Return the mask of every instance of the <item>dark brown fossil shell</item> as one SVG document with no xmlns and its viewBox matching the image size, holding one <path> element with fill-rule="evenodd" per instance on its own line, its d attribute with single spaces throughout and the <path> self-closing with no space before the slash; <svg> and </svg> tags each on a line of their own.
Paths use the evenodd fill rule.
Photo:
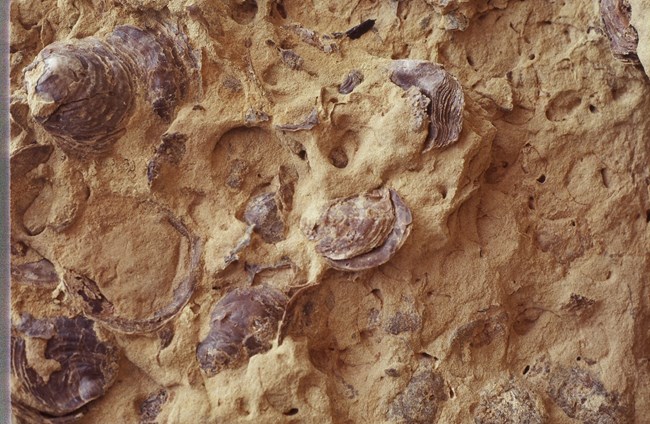
<svg viewBox="0 0 650 424">
<path fill-rule="evenodd" d="M 254 225 L 254 231 L 259 234 L 264 241 L 271 244 L 276 243 L 284 239 L 285 227 L 284 221 L 276 198 L 276 193 L 263 193 L 252 198 L 247 205 L 244 214 L 244 220 L 250 225 Z"/>
<path fill-rule="evenodd" d="M 117 332 L 128 334 L 136 334 L 147 333 L 159 330 L 168 322 L 175 318 L 192 296 L 197 278 L 202 246 L 200 241 L 181 221 L 166 210 L 160 210 L 166 219 L 181 235 L 187 239 L 189 246 L 189 264 L 187 274 L 180 282 L 174 292 L 174 296 L 171 302 L 156 312 L 152 317 L 143 319 L 133 319 L 115 315 L 113 304 L 104 296 L 96 282 L 87 277 L 72 270 L 66 270 L 63 280 L 67 293 L 80 308 L 85 315 L 99 322 L 103 325 Z"/>
<path fill-rule="evenodd" d="M 143 29 L 132 26 L 118 26 L 107 39 L 107 43 L 114 46 L 124 60 L 128 62 L 145 88 L 147 97 L 155 113 L 165 120 L 170 119 L 179 100 L 185 96 L 188 88 L 188 71 L 195 66 L 187 37 L 176 26 L 170 24 L 156 25 Z"/>
<path fill-rule="evenodd" d="M 268 351 L 271 347 L 271 343 L 278 331 L 278 327 L 284 313 L 288 300 L 287 296 L 273 288 L 264 285 L 245 288 L 237 288 L 226 295 L 217 303 L 212 312 L 209 335 L 197 346 L 196 356 L 201 368 L 208 376 L 213 376 L 227 368 L 236 368 L 248 360 L 251 356 Z"/>
<path fill-rule="evenodd" d="M 638 35 L 635 28 L 630 25 L 631 9 L 629 2 L 626 0 L 600 0 L 600 12 L 605 32 L 610 41 L 611 50 L 616 57 L 624 61 L 640 63 L 637 55 Z"/>
<path fill-rule="evenodd" d="M 93 400 L 101 397 L 116 379 L 118 369 L 119 349 L 110 342 L 100 340 L 95 332 L 92 321 L 82 316 L 72 318 L 60 317 L 39 320 L 25 314 L 12 330 L 11 341 L 11 368 L 15 383 L 12 387 L 12 400 L 18 407 L 14 408 L 14 414 L 29 421 L 42 413 L 46 416 L 61 417 L 72 415 L 82 407 Z M 34 357 L 30 358 L 28 344 L 30 339 L 45 342 L 44 351 L 38 361 L 50 361 L 58 363 L 59 367 L 45 376 L 35 369 Z"/>
<path fill-rule="evenodd" d="M 123 132 L 133 103 L 133 87 L 131 81 L 131 71 L 120 57 L 116 50 L 104 41 L 92 37 L 87 39 L 53 43 L 41 51 L 36 59 L 25 71 L 25 81 L 30 109 L 33 116 L 48 132 L 55 136 L 59 145 L 67 151 L 82 154 L 105 152 Z"/>
<path fill-rule="evenodd" d="M 333 201 L 328 206 L 308 235 L 309 239 L 316 242 L 316 251 L 326 258 L 335 269 L 354 271 L 372 268 L 388 261 L 401 246 L 409 235 L 412 221 L 412 214 L 395 190 L 385 188 Z"/>
<path fill-rule="evenodd" d="M 463 123 L 464 95 L 460 83 L 440 65 L 426 61 L 412 60 L 396 60 L 391 67 L 391 81 L 405 90 L 411 87 L 416 87 L 431 100 L 428 109 L 430 121 L 428 134 L 423 151 L 427 152 L 433 148 L 441 148 L 456 142 L 460 135 Z"/>
<path fill-rule="evenodd" d="M 178 101 L 187 91 L 187 68 L 191 66 L 191 56 L 186 37 L 172 26 L 159 24 L 145 29 L 128 26 L 117 27 L 105 40 L 94 37 L 53 43 L 42 50 L 33 63 L 25 69 L 25 82 L 31 114 L 52 135 L 66 152 L 81 155 L 105 153 L 125 130 L 138 91 L 144 91 L 154 110 L 162 119 L 169 120 Z"/>
</svg>

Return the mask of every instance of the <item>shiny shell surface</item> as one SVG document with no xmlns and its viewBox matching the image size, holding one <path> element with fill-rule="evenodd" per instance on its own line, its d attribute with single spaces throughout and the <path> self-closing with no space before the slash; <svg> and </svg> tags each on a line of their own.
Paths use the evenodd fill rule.
<svg viewBox="0 0 650 424">
<path fill-rule="evenodd" d="M 36 59 L 25 71 L 25 84 L 28 94 L 28 103 L 33 116 L 57 141 L 64 150 L 80 154 L 99 153 L 107 151 L 115 140 L 123 133 L 133 102 L 133 88 L 130 77 L 131 71 L 112 47 L 100 39 L 92 37 L 86 39 L 53 43 L 41 51 Z"/>
<path fill-rule="evenodd" d="M 335 269 L 350 271 L 357 271 L 375 267 L 387 262 L 403 244 L 410 233 L 412 218 L 410 210 L 404 203 L 395 190 L 384 188 L 370 192 L 333 201 L 326 209 L 309 235 L 309 239 L 316 242 L 316 249 L 328 262 Z"/>
<path fill-rule="evenodd" d="M 429 129 L 423 152 L 426 152 L 434 148 L 441 148 L 452 144 L 458 141 L 463 125 L 464 95 L 462 88 L 458 80 L 444 69 L 441 65 L 426 61 L 412 60 L 395 60 L 391 67 L 391 81 L 406 91 L 411 87 L 416 87 L 431 100 L 427 110 L 430 118 Z"/>
<path fill-rule="evenodd" d="M 325 257 L 334 260 L 348 259 L 373 250 L 382 244 L 392 229 L 395 218 L 393 205 L 390 199 L 390 193 L 388 189 L 383 189 L 336 200 L 329 205 L 321 216 L 310 239 L 316 241 L 316 251 Z"/>
<path fill-rule="evenodd" d="M 57 417 L 71 414 L 93 400 L 101 397 L 116 379 L 118 368 L 119 350 L 113 343 L 100 340 L 95 331 L 91 320 L 81 316 L 71 318 L 61 317 L 42 319 L 36 319 L 24 314 L 12 330 L 11 341 L 11 368 L 15 383 L 12 388 L 12 397 L 33 413 L 41 413 Z M 45 343 L 44 351 L 35 358 L 28 345 L 34 341 Z M 58 365 L 46 375 L 38 369 L 38 363 L 48 361 Z"/>
<path fill-rule="evenodd" d="M 196 356 L 201 369 L 209 376 L 214 376 L 222 370 L 228 368 L 236 368 L 244 363 L 253 355 L 267 351 L 271 348 L 271 343 L 277 334 L 279 323 L 284 313 L 288 300 L 287 296 L 280 291 L 268 286 L 256 286 L 244 288 L 237 288 L 225 295 L 215 306 L 211 315 L 209 335 L 197 346 Z"/>
</svg>

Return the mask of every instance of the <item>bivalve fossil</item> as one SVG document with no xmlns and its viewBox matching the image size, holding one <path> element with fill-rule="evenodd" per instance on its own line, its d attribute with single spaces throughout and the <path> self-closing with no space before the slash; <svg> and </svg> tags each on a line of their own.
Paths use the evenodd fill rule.
<svg viewBox="0 0 650 424">
<path fill-rule="evenodd" d="M 83 406 L 102 396 L 115 381 L 118 371 L 119 349 L 111 342 L 100 339 L 94 329 L 92 321 L 82 316 L 36 319 L 24 313 L 12 329 L 11 340 L 12 402 L 15 406 L 14 413 L 29 422 L 39 416 L 44 417 L 37 422 L 49 422 L 46 418 L 76 415 Z"/>
<path fill-rule="evenodd" d="M 410 233 L 412 218 L 411 212 L 394 189 L 381 188 L 377 190 L 332 201 L 326 208 L 314 226 L 307 233 L 309 239 L 316 242 L 316 251 L 324 257 L 332 267 L 340 270 L 357 271 L 378 266 L 388 261 L 402 245 Z"/>
<path fill-rule="evenodd" d="M 268 351 L 278 331 L 279 323 L 283 316 L 288 300 L 287 296 L 279 290 L 265 285 L 235 289 L 227 294 L 215 305 L 210 318 L 210 330 L 207 336 L 197 347 L 196 356 L 202 370 L 209 376 L 213 376 L 227 368 L 237 368 L 254 355 Z"/>
<path fill-rule="evenodd" d="M 145 29 L 129 26 L 119 26 L 105 39 L 90 37 L 53 43 L 44 48 L 37 57 L 25 70 L 24 74 L 29 106 L 32 115 L 66 152 L 81 155 L 105 153 L 124 132 L 135 103 L 137 93 L 143 90 L 155 113 L 164 119 L 169 119 L 177 102 L 187 90 L 187 69 L 191 63 L 191 54 L 185 37 L 171 26 L 159 24 Z"/>
<path fill-rule="evenodd" d="M 244 220 L 250 225 L 254 225 L 254 230 L 265 242 L 273 244 L 284 239 L 285 227 L 283 217 L 276 198 L 277 193 L 263 193 L 252 198 L 247 205 L 244 214 Z"/>
<path fill-rule="evenodd" d="M 600 12 L 605 32 L 610 41 L 611 49 L 615 57 L 628 62 L 638 63 L 639 61 L 637 54 L 638 36 L 635 28 L 630 24 L 631 14 L 631 8 L 628 0 L 600 0 Z"/>
<path fill-rule="evenodd" d="M 428 133 L 423 152 L 426 152 L 434 148 L 441 148 L 453 144 L 459 139 L 463 123 L 464 97 L 463 90 L 457 79 L 445 70 L 441 65 L 425 61 L 415 60 L 395 60 L 391 67 L 391 81 L 405 90 L 415 86 L 431 101 L 426 109 L 430 119 Z"/>
</svg>

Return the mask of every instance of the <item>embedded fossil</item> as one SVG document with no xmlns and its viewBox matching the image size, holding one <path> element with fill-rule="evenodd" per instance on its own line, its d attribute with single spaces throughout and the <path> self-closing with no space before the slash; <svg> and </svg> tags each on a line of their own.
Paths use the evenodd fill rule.
<svg viewBox="0 0 650 424">
<path fill-rule="evenodd" d="M 279 209 L 276 197 L 276 193 L 264 193 L 252 198 L 247 205 L 244 214 L 244 218 L 247 223 L 254 226 L 254 231 L 260 235 L 262 239 L 268 243 L 275 243 L 284 239 L 285 225 Z"/>
<path fill-rule="evenodd" d="M 324 257 L 333 268 L 354 271 L 372 268 L 387 262 L 402 245 L 410 233 L 412 218 L 410 210 L 394 190 L 383 188 L 366 193 L 332 201 L 307 235 L 309 239 L 316 242 L 316 251 Z"/>
<path fill-rule="evenodd" d="M 393 62 L 391 69 L 391 81 L 405 90 L 415 86 L 431 100 L 427 110 L 430 120 L 428 133 L 423 152 L 427 152 L 433 148 L 441 148 L 456 142 L 460 135 L 463 123 L 464 95 L 460 83 L 439 64 L 416 60 L 398 60 Z"/>
<path fill-rule="evenodd" d="M 600 0 L 600 12 L 605 32 L 610 41 L 611 50 L 616 57 L 624 61 L 639 63 L 637 53 L 638 35 L 635 28 L 630 25 L 631 12 L 631 8 L 628 0 Z"/>
<path fill-rule="evenodd" d="M 543 404 L 536 394 L 513 381 L 498 386 L 481 396 L 481 401 L 474 413 L 474 420 L 475 424 L 505 424 L 514 422 L 534 424 L 540 424 L 547 422 L 545 410 L 543 408 Z"/>
<path fill-rule="evenodd" d="M 197 346 L 196 355 L 201 369 L 209 376 L 213 376 L 227 368 L 236 368 L 255 354 L 263 353 L 271 348 L 271 343 L 278 331 L 278 325 L 283 316 L 288 299 L 283 293 L 271 287 L 262 285 L 252 287 L 235 289 L 222 298 L 213 309 L 210 322 L 210 331 L 206 338 Z"/>
<path fill-rule="evenodd" d="M 60 146 L 69 153 L 81 155 L 102 153 L 108 151 L 114 142 L 123 134 L 134 105 L 138 84 L 143 85 L 153 109 L 162 119 L 169 119 L 178 101 L 187 92 L 186 69 L 191 61 L 187 41 L 184 36 L 170 26 L 160 25 L 142 30 L 132 26 L 119 26 L 105 40 L 94 37 L 52 43 L 42 50 L 32 64 L 25 69 L 25 81 L 31 113 L 44 129 L 53 135 Z"/>
<path fill-rule="evenodd" d="M 143 319 L 133 319 L 115 315 L 114 306 L 102 293 L 96 282 L 87 277 L 72 270 L 66 270 L 63 279 L 64 284 L 68 293 L 72 299 L 81 309 L 85 315 L 90 317 L 117 332 L 128 334 L 148 333 L 158 330 L 175 317 L 188 302 L 194 291 L 201 254 L 201 244 L 199 239 L 178 219 L 168 211 L 162 210 L 163 214 L 175 230 L 188 240 L 189 247 L 188 251 L 189 263 L 187 274 L 180 282 L 174 292 L 174 296 L 171 302 L 156 312 L 152 317 Z"/>
<path fill-rule="evenodd" d="M 55 286 L 59 279 L 54 266 L 49 260 L 43 258 L 38 261 L 20 264 L 11 264 L 11 276 L 14 281 L 24 284 L 28 284 L 40 286 L 53 287 Z"/>
<path fill-rule="evenodd" d="M 20 321 L 12 330 L 11 341 L 12 351 L 11 360 L 12 374 L 15 379 L 12 389 L 12 400 L 16 407 L 13 412 L 20 417 L 28 420 L 40 415 L 59 417 L 74 415 L 84 405 L 102 396 L 113 383 L 117 377 L 119 353 L 118 348 L 109 341 L 100 340 L 95 332 L 92 321 L 82 316 L 72 318 L 60 317 L 45 319 L 35 319 L 27 314 L 23 314 Z M 44 351 L 36 364 L 30 356 L 29 345 L 34 342 L 45 342 Z M 50 374 L 46 376 L 41 364 L 47 362 L 57 363 L 58 367 L 47 369 Z"/>
<path fill-rule="evenodd" d="M 341 94 L 349 94 L 363 81 L 364 77 L 360 71 L 356 70 L 351 70 L 345 78 L 342 84 L 339 86 L 338 91 Z"/>
</svg>

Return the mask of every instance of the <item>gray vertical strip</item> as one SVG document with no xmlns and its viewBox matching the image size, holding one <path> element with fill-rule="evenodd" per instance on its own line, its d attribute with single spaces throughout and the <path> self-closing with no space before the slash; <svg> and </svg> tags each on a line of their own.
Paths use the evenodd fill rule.
<svg viewBox="0 0 650 424">
<path fill-rule="evenodd" d="M 9 423 L 11 418 L 9 376 L 10 362 L 10 305 L 9 236 L 9 139 L 10 135 L 9 124 L 9 7 L 10 1 L 0 1 L 0 137 L 0 223 L 1 227 L 0 234 L 0 359 L 0 422 Z"/>
</svg>

